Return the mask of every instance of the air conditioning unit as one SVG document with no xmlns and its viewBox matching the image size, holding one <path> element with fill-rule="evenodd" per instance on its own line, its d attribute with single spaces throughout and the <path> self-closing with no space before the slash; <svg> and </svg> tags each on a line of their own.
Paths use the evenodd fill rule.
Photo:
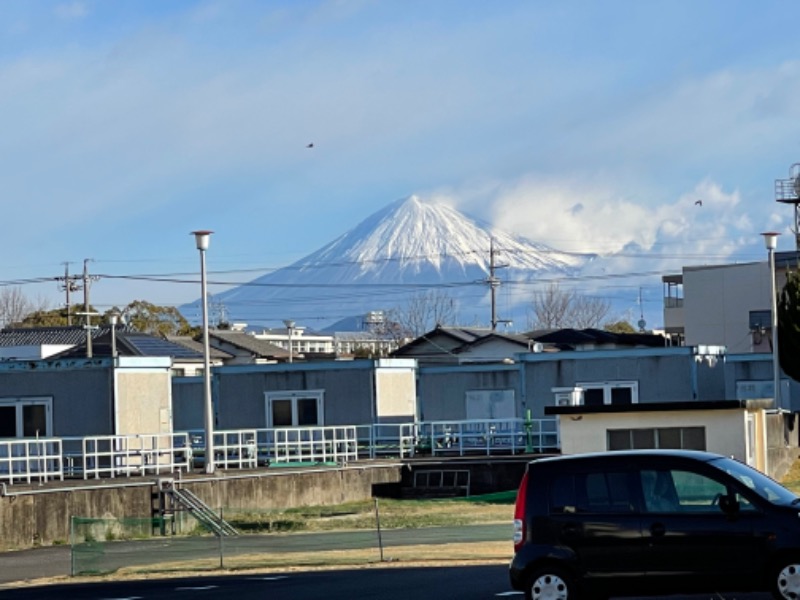
<svg viewBox="0 0 800 600">
<path fill-rule="evenodd" d="M 556 406 L 571 406 L 575 405 L 574 398 L 571 393 L 560 393 L 556 395 Z"/>
<path fill-rule="evenodd" d="M 555 406 L 578 406 L 583 404 L 583 388 L 553 388 L 552 391 L 555 396 Z"/>
</svg>

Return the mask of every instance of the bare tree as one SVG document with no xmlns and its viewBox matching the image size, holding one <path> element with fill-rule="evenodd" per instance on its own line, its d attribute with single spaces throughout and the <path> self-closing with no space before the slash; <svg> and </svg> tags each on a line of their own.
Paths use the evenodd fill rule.
<svg viewBox="0 0 800 600">
<path fill-rule="evenodd" d="M 578 329 L 593 328 L 599 328 L 608 316 L 611 309 L 611 303 L 605 300 L 580 294 L 574 291 L 562 290 L 557 283 L 552 283 L 542 292 L 536 293 L 531 303 L 532 317 L 529 321 L 529 327 L 533 329 L 557 329 L 570 327 Z"/>
<path fill-rule="evenodd" d="M 596 328 L 603 326 L 611 310 L 611 303 L 605 299 L 583 295 L 574 294 L 572 303 L 570 308 L 572 327 L 577 329 Z"/>
<path fill-rule="evenodd" d="M 416 338 L 432 329 L 438 324 L 453 324 L 456 319 L 457 309 L 457 303 L 451 296 L 444 292 L 437 290 L 432 290 L 417 294 L 411 297 L 405 308 L 397 308 L 389 311 L 389 319 L 394 325 L 395 332 L 406 338 Z"/>
<path fill-rule="evenodd" d="M 4 287 L 0 289 L 0 324 L 4 327 L 20 322 L 28 315 L 33 312 L 46 310 L 46 301 L 40 299 L 36 301 L 32 301 L 26 297 L 20 287 Z"/>
</svg>

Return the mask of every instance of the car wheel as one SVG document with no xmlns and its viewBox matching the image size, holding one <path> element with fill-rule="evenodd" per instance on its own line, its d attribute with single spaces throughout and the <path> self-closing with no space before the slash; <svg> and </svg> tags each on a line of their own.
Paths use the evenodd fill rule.
<svg viewBox="0 0 800 600">
<path fill-rule="evenodd" d="M 529 579 L 529 584 L 526 590 L 526 600 L 577 600 L 577 594 L 573 578 L 563 569 L 558 567 L 543 567 L 534 571 Z"/>
<path fill-rule="evenodd" d="M 776 600 L 800 600 L 800 561 L 794 556 L 793 558 L 782 561 L 773 572 L 772 592 Z"/>
</svg>

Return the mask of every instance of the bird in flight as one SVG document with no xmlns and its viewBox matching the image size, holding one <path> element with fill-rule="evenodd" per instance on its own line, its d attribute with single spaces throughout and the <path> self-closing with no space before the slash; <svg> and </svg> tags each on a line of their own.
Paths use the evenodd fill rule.
<svg viewBox="0 0 800 600">
<path fill-rule="evenodd" d="M 307 144 L 306 148 L 314 148 L 314 143 L 310 143 L 308 144 Z"/>
<path fill-rule="evenodd" d="M 695 201 L 695 205 L 698 206 L 702 206 L 702 201 L 703 200 L 699 199 Z"/>
</svg>

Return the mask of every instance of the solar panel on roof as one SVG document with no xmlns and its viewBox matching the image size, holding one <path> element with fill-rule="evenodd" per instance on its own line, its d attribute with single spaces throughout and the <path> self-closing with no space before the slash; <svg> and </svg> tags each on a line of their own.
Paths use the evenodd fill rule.
<svg viewBox="0 0 800 600">
<path fill-rule="evenodd" d="M 145 356 L 168 356 L 176 358 L 195 358 L 202 357 L 201 354 L 183 346 L 158 338 L 150 336 L 126 336 L 126 341 L 135 348 L 140 353 Z"/>
</svg>

